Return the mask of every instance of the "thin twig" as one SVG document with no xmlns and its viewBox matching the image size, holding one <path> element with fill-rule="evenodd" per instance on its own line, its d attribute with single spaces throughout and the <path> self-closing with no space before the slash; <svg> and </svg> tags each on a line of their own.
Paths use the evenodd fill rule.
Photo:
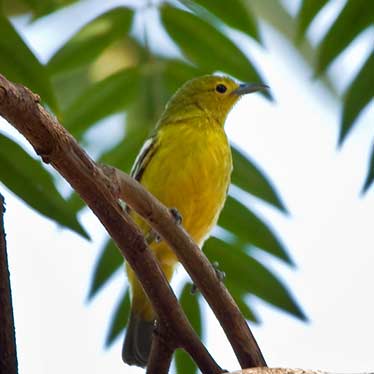
<svg viewBox="0 0 374 374">
<path fill-rule="evenodd" d="M 222 369 L 217 365 L 197 336 L 180 306 L 165 277 L 153 253 L 149 251 L 142 235 L 130 218 L 120 206 L 112 192 L 111 181 L 79 145 L 76 141 L 39 103 L 39 97 L 23 86 L 11 83 L 0 74 L 0 114 L 18 130 L 24 135 L 34 148 L 37 154 L 41 156 L 44 162 L 49 163 L 64 177 L 87 204 L 99 219 L 115 242 L 123 255 L 134 270 L 160 319 L 164 321 L 169 334 L 173 334 L 175 340 L 188 340 L 192 348 L 189 352 L 202 372 L 212 374 L 222 373 Z"/>
<path fill-rule="evenodd" d="M 18 374 L 18 367 L 16 346 L 14 321 L 9 273 L 4 224 L 4 214 L 5 210 L 3 197 L 0 193 L 0 373 L 14 374 Z"/>
</svg>

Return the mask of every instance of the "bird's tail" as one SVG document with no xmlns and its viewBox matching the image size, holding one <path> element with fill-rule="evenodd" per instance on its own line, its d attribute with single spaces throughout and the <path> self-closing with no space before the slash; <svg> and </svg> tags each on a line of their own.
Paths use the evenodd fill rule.
<svg viewBox="0 0 374 374">
<path fill-rule="evenodd" d="M 124 362 L 130 365 L 134 365 L 142 367 L 146 367 L 150 351 L 154 326 L 154 321 L 144 320 L 132 310 L 129 319 L 125 338 L 122 351 L 122 357 Z"/>
</svg>

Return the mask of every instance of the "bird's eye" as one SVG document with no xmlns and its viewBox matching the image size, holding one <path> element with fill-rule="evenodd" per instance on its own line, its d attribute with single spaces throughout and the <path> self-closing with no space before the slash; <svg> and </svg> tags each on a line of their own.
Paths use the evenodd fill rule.
<svg viewBox="0 0 374 374">
<path fill-rule="evenodd" d="M 216 87 L 216 91 L 220 93 L 224 93 L 226 92 L 227 88 L 224 84 L 218 84 Z"/>
</svg>

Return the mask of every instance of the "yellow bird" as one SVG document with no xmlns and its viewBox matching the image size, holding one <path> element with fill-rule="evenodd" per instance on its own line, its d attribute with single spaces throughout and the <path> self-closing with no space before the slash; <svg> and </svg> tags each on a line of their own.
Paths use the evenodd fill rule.
<svg viewBox="0 0 374 374">
<path fill-rule="evenodd" d="M 254 92 L 268 87 L 262 84 L 239 84 L 230 78 L 217 76 L 204 76 L 187 81 L 169 101 L 151 137 L 146 141 L 133 166 L 132 175 L 166 206 L 176 208 L 181 215 L 183 227 L 200 247 L 216 223 L 225 201 L 232 171 L 232 157 L 229 143 L 224 130 L 224 124 L 229 111 L 243 94 Z M 154 322 L 157 317 L 143 289 L 131 268 L 127 264 L 127 270 L 132 296 L 131 311 L 122 353 L 123 359 L 127 364 L 144 367 L 147 363 L 151 345 Z M 177 262 L 176 256 L 165 242 L 153 241 L 150 246 L 154 252 L 169 282 Z M 132 210 L 130 214 L 146 236 L 150 236 L 151 228 Z"/>
</svg>

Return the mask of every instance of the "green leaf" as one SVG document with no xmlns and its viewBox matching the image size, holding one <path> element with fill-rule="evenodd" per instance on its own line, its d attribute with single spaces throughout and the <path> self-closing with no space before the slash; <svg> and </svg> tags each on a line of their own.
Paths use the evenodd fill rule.
<svg viewBox="0 0 374 374">
<path fill-rule="evenodd" d="M 59 103 L 63 111 L 88 89 L 93 83 L 108 77 L 108 76 L 133 65 L 139 61 L 145 53 L 139 43 L 131 37 L 127 35 L 123 35 L 118 41 L 115 41 L 104 50 L 97 59 L 88 60 L 83 64 L 72 69 L 60 71 L 54 75 L 52 81 L 57 97 Z"/>
<path fill-rule="evenodd" d="M 316 70 L 317 74 L 321 74 L 343 50 L 345 50 L 354 39 L 359 34 L 373 23 L 374 5 L 374 1 L 360 0 L 355 0 L 353 1 L 348 1 L 324 38 L 319 46 Z"/>
<path fill-rule="evenodd" d="M 374 180 L 374 145 L 373 143 L 371 151 L 370 160 L 368 168 L 368 170 L 365 182 L 364 181 L 363 191 L 361 192 L 365 193 L 369 188 L 372 184 Z"/>
<path fill-rule="evenodd" d="M 163 65 L 163 74 L 165 87 L 167 95 L 165 103 L 186 81 L 187 81 L 195 77 L 203 75 L 209 72 L 203 69 L 198 68 L 192 65 L 180 60 L 176 59 L 165 59 L 162 61 Z"/>
<path fill-rule="evenodd" d="M 124 260 L 112 239 L 109 239 L 106 244 L 101 253 L 98 259 L 94 269 L 92 280 L 88 296 L 88 300 L 91 300 L 104 285 L 119 268 L 124 265 Z"/>
<path fill-rule="evenodd" d="M 16 16 L 18 15 L 27 13 L 31 9 L 21 1 L 11 0 L 0 0 L 0 12 L 4 12 L 4 14 L 10 17 Z"/>
<path fill-rule="evenodd" d="M 164 5 L 161 9 L 161 19 L 168 33 L 181 49 L 187 58 L 189 59 L 199 67 L 210 72 L 219 71 L 223 71 L 234 76 L 243 81 L 248 82 L 264 82 L 260 75 L 248 59 L 235 44 L 216 28 L 205 21 L 190 13 L 180 10 L 168 5 Z"/>
<path fill-rule="evenodd" d="M 68 5 L 78 1 L 79 0 L 22 0 L 23 3 L 29 7 L 32 11 L 34 16 L 37 17 L 41 17 L 41 16 L 49 14 L 60 8 Z"/>
<path fill-rule="evenodd" d="M 228 243 L 215 237 L 211 237 L 205 244 L 203 250 L 211 262 L 219 260 L 219 266 L 226 274 L 226 281 L 235 284 L 244 294 L 252 294 L 287 312 L 300 319 L 305 320 L 306 318 L 304 314 L 287 289 L 266 267 L 249 255 L 236 243 Z"/>
<path fill-rule="evenodd" d="M 135 123 L 140 120 L 142 124 L 151 129 L 153 129 L 161 114 L 171 94 L 167 92 L 166 79 L 167 70 L 164 61 L 156 61 L 149 63 L 143 65 L 141 69 L 140 90 L 140 94 L 136 103 L 136 108 Z"/>
<path fill-rule="evenodd" d="M 248 320 L 255 323 L 259 323 L 260 322 L 257 316 L 250 307 L 245 299 L 246 295 L 248 294 L 244 291 L 233 282 L 231 282 L 226 279 L 224 281 L 225 285 L 235 301 L 244 317 Z"/>
<path fill-rule="evenodd" d="M 52 82 L 57 99 L 62 112 L 63 112 L 92 84 L 91 76 L 90 78 L 88 67 L 83 67 L 83 68 L 65 72 L 65 73 L 53 76 Z"/>
<path fill-rule="evenodd" d="M 293 264 L 283 245 L 277 237 L 273 233 L 269 227 L 246 207 L 237 200 L 230 196 L 228 196 L 225 205 L 218 222 L 219 225 L 237 236 L 242 244 L 251 244 L 283 260 L 289 264 Z"/>
<path fill-rule="evenodd" d="M 266 24 L 271 25 L 272 29 L 279 33 L 292 44 L 295 40 L 297 27 L 297 18 L 292 16 L 286 9 L 282 0 L 262 1 L 254 1 L 246 0 L 250 5 L 257 18 L 262 20 Z M 298 53 L 309 66 L 313 67 L 315 63 L 317 47 L 312 45 L 306 37 L 303 42 L 296 45 Z M 320 78 L 320 79 L 328 90 L 335 98 L 339 98 L 334 82 L 326 75 Z"/>
<path fill-rule="evenodd" d="M 126 327 L 129 316 L 130 310 L 130 294 L 128 289 L 126 289 L 117 306 L 113 314 L 110 325 L 105 342 L 105 348 L 111 346 L 113 342 L 117 339 L 124 329 Z"/>
<path fill-rule="evenodd" d="M 314 18 L 329 0 L 303 0 L 298 13 L 297 17 L 298 25 L 297 24 L 298 37 L 301 38 L 305 33 Z"/>
<path fill-rule="evenodd" d="M 0 12 L 0 72 L 10 80 L 24 85 L 41 96 L 42 100 L 44 101 L 56 112 L 58 111 L 57 104 L 49 78 L 48 71 L 38 60 L 5 16 Z"/>
<path fill-rule="evenodd" d="M 180 349 L 176 349 L 175 354 L 175 359 L 176 373 L 179 374 L 196 374 L 198 369 L 196 365 L 189 355 L 184 350 Z"/>
<path fill-rule="evenodd" d="M 341 129 L 339 137 L 339 144 L 341 145 L 354 124 L 355 121 L 362 110 L 368 105 L 370 101 L 373 103 L 374 91 L 374 54 L 370 53 L 367 59 L 347 90 L 345 94 L 343 112 L 342 116 Z"/>
<path fill-rule="evenodd" d="M 206 9 L 217 17 L 218 17 L 219 21 L 225 23 L 229 26 L 245 33 L 260 42 L 260 36 L 257 24 L 256 19 L 250 9 L 248 4 L 246 4 L 241 0 L 230 0 L 230 7 L 227 6 L 227 2 L 220 0 L 195 0 L 193 1 L 185 1 L 186 5 L 192 9 L 196 10 L 196 5 L 194 8 L 193 4 L 195 3 Z"/>
<path fill-rule="evenodd" d="M 94 84 L 86 90 L 69 106 L 64 110 L 63 117 L 63 125 L 75 136 L 80 136 L 93 124 L 105 117 L 123 110 L 137 97 L 139 76 L 136 68 L 129 68 L 114 74 L 105 79 Z"/>
<path fill-rule="evenodd" d="M 191 294 L 192 283 L 186 283 L 179 298 L 180 303 L 186 315 L 200 338 L 202 334 L 202 327 L 201 312 L 197 294 Z M 182 350 L 177 350 L 175 356 L 175 362 L 178 374 L 193 374 L 197 372 L 197 368 L 196 365 L 187 353 Z"/>
<path fill-rule="evenodd" d="M 43 215 L 76 232 L 85 238 L 90 239 L 88 235 L 77 219 L 74 211 L 70 209 L 68 203 L 63 199 L 54 186 L 52 176 L 42 167 L 40 162 L 33 159 L 18 145 L 0 133 L 0 170 L 2 170 L 0 177 L 0 181 L 29 205 Z"/>
<path fill-rule="evenodd" d="M 256 167 L 254 163 L 237 148 L 233 145 L 232 148 L 233 164 L 234 166 L 231 178 L 232 183 L 251 194 L 260 198 L 278 208 L 282 211 L 286 213 L 287 211 L 285 207 L 271 184 L 261 171 Z"/>
<path fill-rule="evenodd" d="M 257 317 L 254 313 L 250 308 L 248 304 L 245 302 L 243 298 L 235 298 L 234 296 L 235 301 L 239 308 L 241 312 L 245 319 L 251 321 L 255 323 L 257 323 L 259 322 Z"/>
<path fill-rule="evenodd" d="M 51 73 L 55 74 L 81 67 L 94 61 L 103 51 L 106 48 L 115 41 L 125 36 L 129 31 L 133 17 L 133 10 L 123 7 L 117 7 L 99 16 L 86 25 L 81 29 L 68 41 L 60 48 L 50 60 L 47 65 Z"/>
<path fill-rule="evenodd" d="M 0 7 L 3 3 L 5 14 L 12 16 L 26 15 L 26 13 L 33 13 L 34 19 L 51 13 L 58 9 L 78 1 L 79 0 L 0 0 Z"/>
</svg>

